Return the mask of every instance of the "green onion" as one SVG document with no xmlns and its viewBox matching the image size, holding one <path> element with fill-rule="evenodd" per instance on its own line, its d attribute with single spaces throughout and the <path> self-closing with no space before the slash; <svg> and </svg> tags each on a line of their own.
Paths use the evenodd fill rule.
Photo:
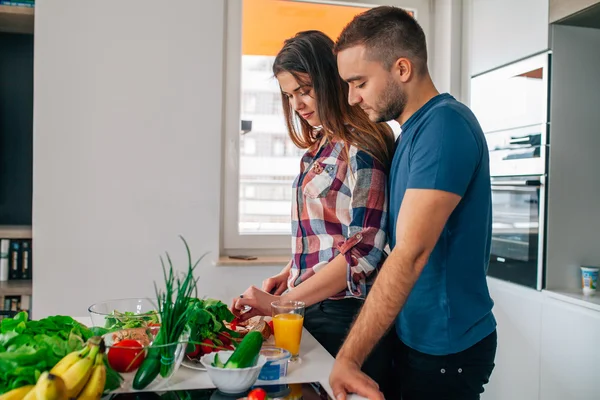
<svg viewBox="0 0 600 400">
<path fill-rule="evenodd" d="M 174 367 L 174 355 L 177 348 L 177 344 L 187 325 L 188 307 L 188 299 L 193 295 L 197 298 L 197 280 L 193 274 L 196 267 L 202 259 L 204 255 L 193 264 L 190 250 L 188 245 L 184 238 L 180 236 L 186 248 L 188 259 L 188 267 L 187 272 L 182 279 L 175 276 L 172 262 L 168 253 L 166 253 L 167 260 L 169 265 L 168 272 L 161 256 L 161 261 L 165 283 L 165 292 L 161 291 L 155 286 L 158 305 L 158 311 L 161 317 L 161 327 L 163 344 L 175 344 L 172 346 L 164 346 L 161 357 L 161 368 L 160 372 L 163 377 L 168 376 Z"/>
<path fill-rule="evenodd" d="M 161 327 L 148 352 L 148 356 L 141 365 L 134 381 L 134 388 L 141 389 L 153 381 L 159 371 L 157 363 L 159 360 L 161 376 L 166 377 L 171 373 L 175 365 L 175 352 L 178 346 L 181 336 L 186 328 L 188 313 L 188 301 L 192 294 L 197 298 L 197 280 L 193 274 L 196 267 L 205 254 L 193 264 L 189 247 L 184 238 L 180 236 L 185 246 L 188 257 L 187 272 L 180 277 L 175 273 L 172 261 L 168 253 L 166 254 L 168 269 L 162 257 L 160 257 L 165 284 L 164 291 L 158 289 L 156 283 L 154 283 L 157 301 L 157 307 L 161 322 Z M 145 363 L 149 363 L 145 369 Z"/>
</svg>

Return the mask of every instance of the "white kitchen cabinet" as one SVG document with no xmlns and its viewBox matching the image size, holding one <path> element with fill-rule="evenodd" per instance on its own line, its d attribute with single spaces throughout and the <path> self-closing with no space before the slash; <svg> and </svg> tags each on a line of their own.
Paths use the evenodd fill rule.
<svg viewBox="0 0 600 400">
<path fill-rule="evenodd" d="M 548 24 L 549 0 L 471 0 L 472 11 L 471 50 L 471 76 L 487 71 L 548 49 L 549 45 Z"/>
<path fill-rule="evenodd" d="M 495 364 L 496 366 L 482 396 L 482 400 L 537 400 L 539 395 L 540 357 L 540 345 L 542 306 L 544 296 L 540 292 L 492 278 L 488 278 L 490 292 L 495 304 L 493 311 L 497 321 L 498 345 Z"/>
<path fill-rule="evenodd" d="M 600 375 L 600 348 L 599 344 L 600 332 L 600 312 L 577 305 L 569 304 L 565 302 L 551 298 L 545 299 L 542 315 L 541 359 L 541 394 L 540 399 L 547 400 L 562 400 L 566 399 L 581 400 L 591 400 L 600 398 L 600 386 L 598 382 Z"/>
</svg>

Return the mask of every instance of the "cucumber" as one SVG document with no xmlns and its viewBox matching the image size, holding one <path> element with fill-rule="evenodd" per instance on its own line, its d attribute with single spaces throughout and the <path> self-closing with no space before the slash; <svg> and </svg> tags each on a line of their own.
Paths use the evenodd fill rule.
<svg viewBox="0 0 600 400">
<path fill-rule="evenodd" d="M 145 389 L 158 375 L 160 371 L 161 365 L 160 358 L 160 354 L 150 354 L 150 352 L 148 356 L 142 363 L 142 364 L 137 371 L 133 381 L 132 387 L 137 390 Z"/>
<path fill-rule="evenodd" d="M 160 372 L 161 366 L 161 349 L 160 345 L 162 341 L 161 329 L 154 340 L 153 345 L 148 349 L 146 357 L 136 372 L 132 385 L 133 389 L 139 390 L 143 389 L 149 385 L 156 378 Z"/>
<path fill-rule="evenodd" d="M 215 353 L 214 359 L 212 365 L 214 367 L 220 368 L 224 368 L 224 366 L 220 359 L 219 358 L 218 353 Z"/>
<path fill-rule="evenodd" d="M 263 340 L 262 333 L 255 331 L 251 331 L 246 335 L 225 364 L 224 368 L 228 369 L 243 368 L 251 367 L 255 365 L 262 346 Z"/>
</svg>

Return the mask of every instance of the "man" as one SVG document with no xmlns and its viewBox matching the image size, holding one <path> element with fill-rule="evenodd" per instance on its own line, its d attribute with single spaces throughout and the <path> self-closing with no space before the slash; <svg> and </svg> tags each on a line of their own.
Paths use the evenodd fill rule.
<svg viewBox="0 0 600 400">
<path fill-rule="evenodd" d="M 335 47 L 340 74 L 349 84 L 349 103 L 361 106 L 372 120 L 380 122 L 396 119 L 402 127 L 389 177 L 390 202 L 389 239 L 392 250 L 379 275 L 337 358 L 329 381 L 337 398 L 346 399 L 346 393 L 357 393 L 370 399 L 383 399 L 376 384 L 359 370 L 370 351 L 394 322 L 397 335 L 394 351 L 394 374 L 401 391 L 392 398 L 407 400 L 436 399 L 478 399 L 493 370 L 497 342 L 496 325 L 486 279 L 490 250 L 491 220 L 491 194 L 488 151 L 483 132 L 471 111 L 448 94 L 439 94 L 428 73 L 425 35 L 418 23 L 402 9 L 391 7 L 377 7 L 357 16 L 342 32 Z"/>
</svg>

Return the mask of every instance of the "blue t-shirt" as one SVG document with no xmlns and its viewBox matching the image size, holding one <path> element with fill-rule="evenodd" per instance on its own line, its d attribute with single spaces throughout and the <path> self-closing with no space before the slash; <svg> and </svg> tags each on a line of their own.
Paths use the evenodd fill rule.
<svg viewBox="0 0 600 400">
<path fill-rule="evenodd" d="M 408 346 L 418 351 L 433 355 L 444 355 L 460 352 L 472 346 L 494 331 L 496 322 L 492 312 L 493 302 L 489 294 L 486 277 L 489 260 L 492 222 L 491 205 L 491 191 L 488 148 L 481 128 L 472 111 L 449 94 L 440 94 L 429 101 L 401 126 L 402 131 L 393 160 L 389 177 L 390 206 L 389 211 L 389 237 L 391 249 L 395 247 L 395 230 L 401 204 L 407 189 L 436 189 L 461 195 L 461 200 L 449 218 L 421 274 L 396 320 L 396 330 L 401 340 Z"/>
</svg>

